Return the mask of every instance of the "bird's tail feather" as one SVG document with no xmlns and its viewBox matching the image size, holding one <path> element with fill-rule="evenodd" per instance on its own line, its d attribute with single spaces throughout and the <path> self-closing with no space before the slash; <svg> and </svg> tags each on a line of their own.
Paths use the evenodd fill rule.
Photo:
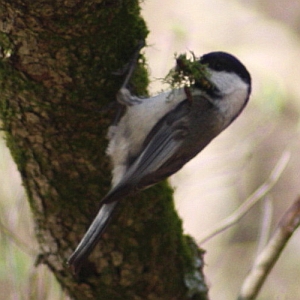
<svg viewBox="0 0 300 300">
<path fill-rule="evenodd" d="M 108 223 L 115 208 L 119 201 L 117 200 L 111 202 L 103 204 L 94 220 L 93 221 L 88 230 L 75 250 L 68 260 L 68 263 L 71 267 L 74 273 L 77 273 L 85 259 L 87 258 L 94 248 L 106 227 Z"/>
</svg>

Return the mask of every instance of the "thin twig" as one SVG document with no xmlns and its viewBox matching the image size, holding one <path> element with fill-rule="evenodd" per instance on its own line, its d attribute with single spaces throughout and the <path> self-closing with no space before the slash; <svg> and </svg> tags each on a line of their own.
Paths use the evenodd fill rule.
<svg viewBox="0 0 300 300">
<path fill-rule="evenodd" d="M 263 206 L 263 211 L 261 219 L 261 228 L 259 233 L 259 237 L 258 244 L 255 257 L 257 256 L 266 245 L 270 237 L 273 212 L 273 205 L 272 198 L 269 194 L 268 196 L 264 197 Z"/>
<path fill-rule="evenodd" d="M 244 203 L 228 217 L 224 219 L 214 227 L 207 232 L 203 234 L 203 236 L 198 243 L 200 245 L 202 244 L 216 235 L 232 226 L 238 222 L 242 217 L 248 213 L 250 209 L 270 191 L 277 182 L 288 163 L 290 158 L 290 152 L 286 150 L 283 153 L 281 157 L 268 178 L 265 183 L 260 186 L 252 195 L 248 197 Z"/>
<path fill-rule="evenodd" d="M 280 255 L 285 246 L 292 235 L 300 224 L 300 196 L 285 213 L 281 219 L 277 228 L 273 236 L 266 246 L 262 251 L 257 257 L 252 268 L 252 269 L 246 278 L 242 286 L 240 294 L 237 300 L 254 300 L 258 294 L 260 289 L 264 282 Z"/>
</svg>

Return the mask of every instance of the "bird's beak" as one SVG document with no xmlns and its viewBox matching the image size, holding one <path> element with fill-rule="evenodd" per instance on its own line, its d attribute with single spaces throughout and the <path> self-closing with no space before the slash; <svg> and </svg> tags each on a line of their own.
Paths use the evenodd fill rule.
<svg viewBox="0 0 300 300">
<path fill-rule="evenodd" d="M 214 84 L 210 81 L 209 76 L 203 76 L 202 78 L 198 79 L 196 83 L 195 84 L 196 87 L 202 90 L 207 91 L 213 90 L 215 88 Z"/>
</svg>

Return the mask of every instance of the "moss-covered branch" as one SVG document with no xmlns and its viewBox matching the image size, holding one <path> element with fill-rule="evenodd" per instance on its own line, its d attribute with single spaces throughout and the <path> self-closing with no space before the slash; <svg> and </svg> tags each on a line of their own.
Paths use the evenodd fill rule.
<svg viewBox="0 0 300 300">
<path fill-rule="evenodd" d="M 1 4 L 0 44 L 1 48 L 0 73 L 1 91 L 0 114 L 8 145 L 20 172 L 34 216 L 41 256 L 40 260 L 52 270 L 64 289 L 75 299 L 191 299 L 206 299 L 206 288 L 201 277 L 201 255 L 190 240 L 182 236 L 181 223 L 173 207 L 172 192 L 166 184 L 162 183 L 142 194 L 123 202 L 113 222 L 77 278 L 70 273 L 65 262 L 95 215 L 100 201 L 110 185 L 110 169 L 105 153 L 107 142 L 105 138 L 107 129 L 114 112 L 111 104 L 123 78 L 113 74 L 128 62 L 138 42 L 146 37 L 147 29 L 140 15 L 138 0 L 116 1 L 101 1 L 3 0 Z M 137 94 L 145 93 L 147 82 L 146 71 L 140 66 L 133 82 L 133 89 Z"/>
</svg>

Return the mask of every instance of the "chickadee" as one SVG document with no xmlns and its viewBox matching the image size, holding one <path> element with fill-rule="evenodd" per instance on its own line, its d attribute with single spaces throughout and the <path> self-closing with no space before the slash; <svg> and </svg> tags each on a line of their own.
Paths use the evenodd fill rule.
<svg viewBox="0 0 300 300">
<path fill-rule="evenodd" d="M 178 171 L 182 166 L 195 156 L 236 119 L 247 104 L 251 91 L 251 76 L 243 64 L 238 59 L 231 55 L 223 52 L 213 52 L 203 55 L 200 59 L 199 63 L 207 66 L 207 81 L 211 84 L 205 85 L 197 81 L 191 89 L 192 101 L 189 100 L 183 88 L 162 93 L 153 97 L 142 99 L 132 95 L 126 88 L 122 88 L 117 95 L 117 100 L 126 107 L 126 111 L 117 125 L 110 126 L 108 135 L 109 141 L 107 152 L 113 162 L 112 179 L 112 188 L 101 201 L 102 205 L 96 217 L 74 252 L 69 259 L 68 262 L 75 272 L 79 269 L 83 261 L 88 257 L 103 233 L 111 217 L 113 212 L 120 200 L 128 195 L 157 183 Z"/>
</svg>

